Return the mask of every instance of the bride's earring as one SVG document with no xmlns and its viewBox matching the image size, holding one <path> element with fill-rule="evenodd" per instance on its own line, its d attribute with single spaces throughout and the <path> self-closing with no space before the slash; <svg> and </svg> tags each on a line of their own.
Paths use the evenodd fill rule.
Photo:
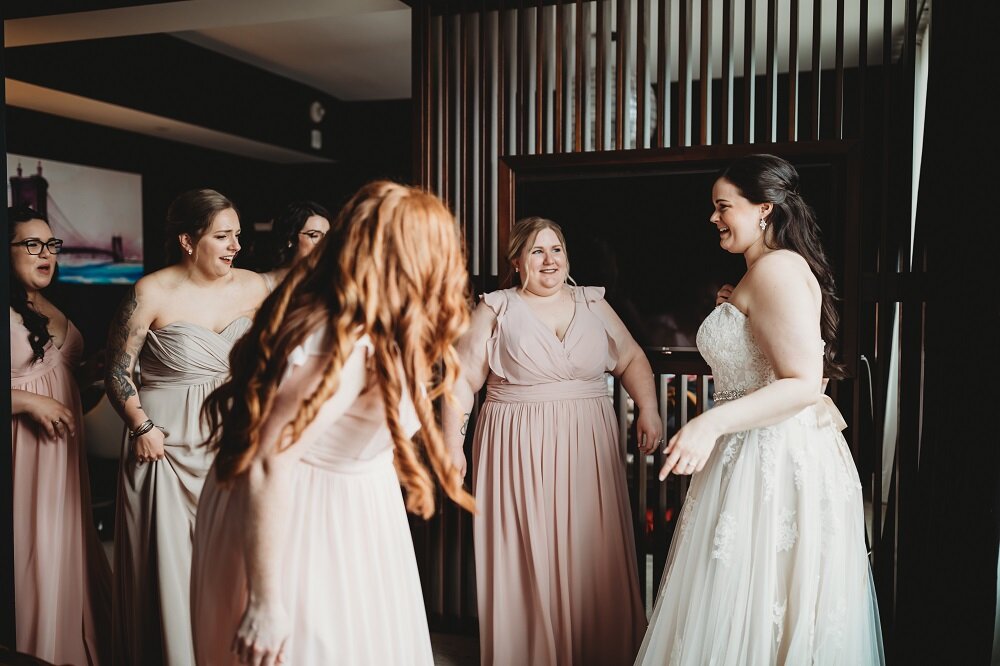
<svg viewBox="0 0 1000 666">
<path fill-rule="evenodd" d="M 761 218 L 760 223 L 759 221 L 759 226 L 762 231 L 766 229 L 767 223 L 764 218 Z"/>
</svg>

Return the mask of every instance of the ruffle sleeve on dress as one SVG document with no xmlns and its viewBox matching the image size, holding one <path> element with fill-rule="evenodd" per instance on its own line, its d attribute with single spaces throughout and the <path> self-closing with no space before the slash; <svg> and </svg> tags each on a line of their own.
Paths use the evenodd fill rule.
<svg viewBox="0 0 1000 666">
<path fill-rule="evenodd" d="M 310 356 L 321 355 L 330 351 L 323 345 L 326 334 L 326 326 L 322 326 L 311 334 L 299 345 L 295 347 L 289 355 L 285 371 L 281 381 L 282 383 L 287 380 L 296 369 L 305 365 Z M 360 337 L 355 343 L 355 350 L 362 347 L 369 356 L 374 350 L 370 337 L 366 334 Z"/>
<path fill-rule="evenodd" d="M 608 324 L 602 315 L 595 313 L 604 326 L 605 331 L 608 343 L 608 364 L 605 370 L 610 373 L 617 367 L 620 355 L 618 346 Z M 604 296 L 606 291 L 604 287 L 586 286 L 577 288 L 582 294 L 582 298 L 589 308 L 591 303 L 595 303 L 604 300 Z"/>
<path fill-rule="evenodd" d="M 486 304 L 494 313 L 496 317 L 496 324 L 490 338 L 487 342 L 488 363 L 491 371 L 500 378 L 507 380 L 507 375 L 504 371 L 500 346 L 500 329 L 506 316 L 508 304 L 508 290 L 499 290 L 480 295 L 480 300 Z"/>
</svg>

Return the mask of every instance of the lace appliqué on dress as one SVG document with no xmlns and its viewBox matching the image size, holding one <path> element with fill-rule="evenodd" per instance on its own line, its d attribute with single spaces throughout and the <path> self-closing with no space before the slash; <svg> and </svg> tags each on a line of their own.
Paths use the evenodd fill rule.
<svg viewBox="0 0 1000 666">
<path fill-rule="evenodd" d="M 789 552 L 794 546 L 798 537 L 798 529 L 796 521 L 796 512 L 787 508 L 783 508 L 779 515 L 776 539 L 776 552 Z"/>
<path fill-rule="evenodd" d="M 669 657 L 668 666 L 679 666 L 683 647 L 683 638 L 679 635 L 675 641 Z"/>
<path fill-rule="evenodd" d="M 784 629 L 784 620 L 787 608 L 787 600 L 786 602 L 779 604 L 775 602 L 772 609 L 772 620 L 775 626 L 775 644 L 780 645 Z"/>
<path fill-rule="evenodd" d="M 689 528 L 691 516 L 697 507 L 698 501 L 695 497 L 688 496 L 684 504 L 678 534 L 678 538 L 683 538 L 686 534 Z"/>
<path fill-rule="evenodd" d="M 758 431 L 759 437 L 758 441 L 762 480 L 763 484 L 763 501 L 770 501 L 774 493 L 775 478 L 777 465 L 774 442 L 776 438 L 776 434 L 773 428 L 763 428 Z"/>
<path fill-rule="evenodd" d="M 713 370 L 715 389 L 720 394 L 729 391 L 751 391 L 774 381 L 775 375 L 769 362 L 754 340 L 745 315 L 734 306 L 727 303 L 717 307 L 704 321 L 698 331 L 696 341 L 700 352 Z"/>
<path fill-rule="evenodd" d="M 720 516 L 716 529 L 714 539 L 714 547 L 711 555 L 712 559 L 717 559 L 725 566 L 729 566 L 731 560 L 733 548 L 733 540 L 735 536 L 736 528 L 736 521 L 734 516 L 728 512 L 723 512 Z"/>
<path fill-rule="evenodd" d="M 729 435 L 723 440 L 727 442 L 723 452 L 721 461 L 723 466 L 722 482 L 728 484 L 734 468 L 734 464 L 739 454 L 747 434 L 746 430 Z"/>
<path fill-rule="evenodd" d="M 828 620 L 820 629 L 820 640 L 816 650 L 825 654 L 838 654 L 843 648 L 846 627 L 847 611 L 846 602 L 844 596 L 839 596 L 834 607 L 829 614 Z"/>
<path fill-rule="evenodd" d="M 801 491 L 805 475 L 806 457 L 805 452 L 799 448 L 792 448 L 790 454 L 794 467 L 794 472 L 793 476 L 795 488 Z"/>
</svg>

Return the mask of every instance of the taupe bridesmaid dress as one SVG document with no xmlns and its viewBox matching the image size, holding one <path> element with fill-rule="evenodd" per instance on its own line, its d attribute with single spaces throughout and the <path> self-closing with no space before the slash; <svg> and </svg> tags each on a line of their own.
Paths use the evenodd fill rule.
<svg viewBox="0 0 1000 666">
<path fill-rule="evenodd" d="M 574 288 L 575 313 L 562 341 L 540 320 L 514 288 L 484 295 L 484 300 L 497 316 L 495 332 L 488 344 L 490 373 L 487 382 L 487 397 L 477 423 L 474 442 L 474 480 L 478 510 L 474 524 L 482 663 L 504 665 L 545 664 L 602 665 L 631 663 L 641 642 L 646 622 L 638 586 L 637 564 L 625 474 L 624 452 L 617 435 L 617 420 L 608 395 L 607 373 L 617 366 L 617 348 L 606 324 L 590 305 L 603 298 L 603 288 Z"/>
<path fill-rule="evenodd" d="M 127 440 L 123 446 L 115 532 L 115 582 L 113 612 L 115 663 L 152 665 L 161 664 L 188 666 L 194 663 L 189 596 L 190 569 L 197 503 L 214 455 L 201 445 L 206 434 L 199 415 L 205 398 L 228 377 L 231 346 L 249 329 L 252 320 L 244 316 L 233 321 L 220 333 L 188 322 L 176 322 L 149 333 L 140 355 L 141 384 L 139 398 L 148 417 L 167 432 L 164 460 L 138 465 Z"/>
</svg>

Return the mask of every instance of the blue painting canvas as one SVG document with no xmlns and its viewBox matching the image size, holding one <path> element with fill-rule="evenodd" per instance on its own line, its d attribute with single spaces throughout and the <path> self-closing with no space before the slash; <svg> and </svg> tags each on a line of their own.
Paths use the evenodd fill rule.
<svg viewBox="0 0 1000 666">
<path fill-rule="evenodd" d="M 65 241 L 59 258 L 58 281 L 82 284 L 126 284 L 136 282 L 143 274 L 142 202 L 142 175 L 15 154 L 7 154 L 8 205 L 25 203 L 47 216 L 55 237 Z"/>
</svg>

